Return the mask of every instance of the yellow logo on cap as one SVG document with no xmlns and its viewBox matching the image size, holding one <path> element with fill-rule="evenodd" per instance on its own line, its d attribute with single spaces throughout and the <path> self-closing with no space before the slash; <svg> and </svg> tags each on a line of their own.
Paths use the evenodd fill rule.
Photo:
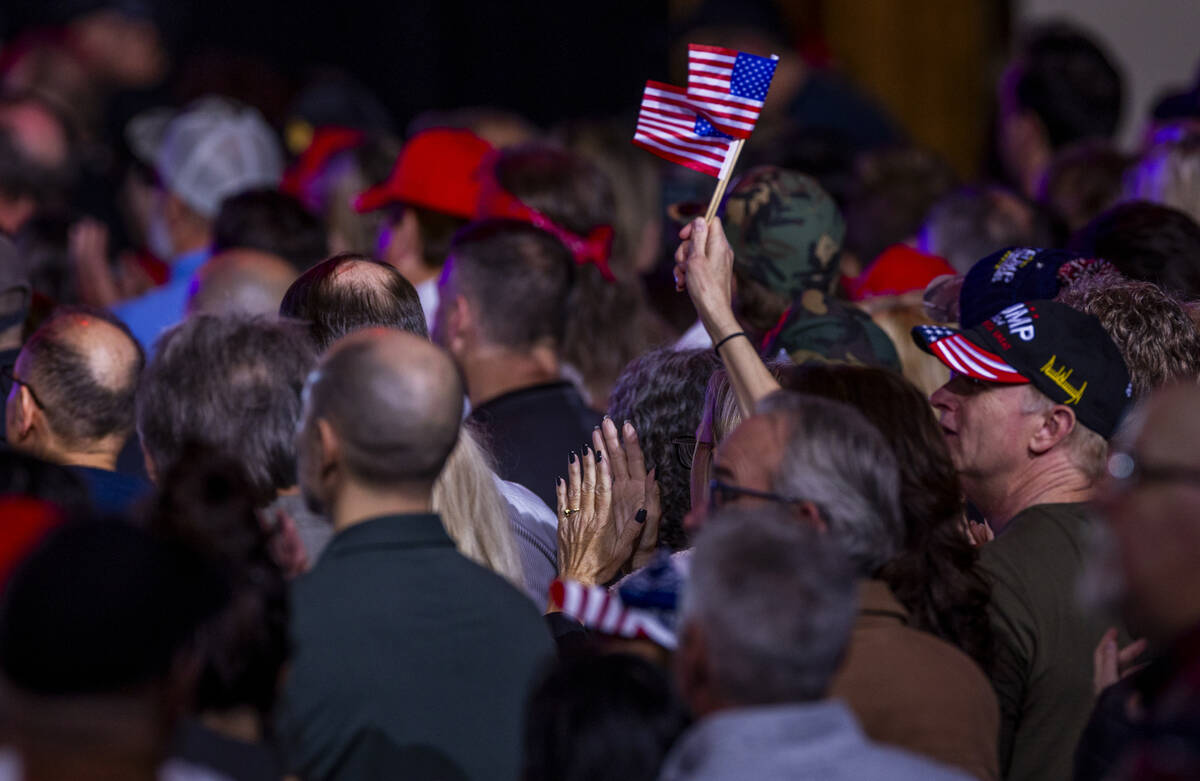
<svg viewBox="0 0 1200 781">
<path fill-rule="evenodd" d="M 1066 403 L 1071 404 L 1078 404 L 1087 386 L 1087 382 L 1076 388 L 1069 383 L 1069 379 L 1073 371 L 1068 369 L 1064 366 L 1056 369 L 1054 367 L 1056 356 L 1052 356 L 1040 370 L 1068 395 Z"/>
</svg>

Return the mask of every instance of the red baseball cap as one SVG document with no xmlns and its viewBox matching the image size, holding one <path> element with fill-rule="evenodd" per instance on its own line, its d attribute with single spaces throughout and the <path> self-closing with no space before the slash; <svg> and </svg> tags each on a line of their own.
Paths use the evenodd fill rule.
<svg viewBox="0 0 1200 781">
<path fill-rule="evenodd" d="M 893 245 L 880 254 L 867 270 L 857 279 L 847 281 L 848 294 L 852 301 L 862 301 L 881 296 L 893 296 L 925 289 L 928 283 L 939 276 L 957 274 L 956 270 L 940 257 L 923 253 L 904 245 Z"/>
<path fill-rule="evenodd" d="M 466 129 L 435 128 L 418 133 L 406 143 L 389 178 L 382 183 L 363 192 L 355 199 L 354 207 L 359 213 L 375 210 L 394 203 L 400 203 L 427 208 L 439 212 L 468 219 L 474 216 L 483 176 L 482 163 L 493 150 L 490 144 Z"/>
</svg>

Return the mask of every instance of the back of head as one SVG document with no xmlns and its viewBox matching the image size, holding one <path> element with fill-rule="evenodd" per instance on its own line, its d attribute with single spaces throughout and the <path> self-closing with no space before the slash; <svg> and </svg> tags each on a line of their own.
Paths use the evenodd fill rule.
<svg viewBox="0 0 1200 781">
<path fill-rule="evenodd" d="M 1171 207 L 1145 201 L 1133 201 L 1120 204 L 1099 215 L 1072 237 L 1069 245 L 1072 250 L 1088 257 L 1097 257 L 1108 261 L 1127 278 L 1153 283 L 1188 300 L 1200 298 L 1200 226 L 1185 213 Z"/>
<path fill-rule="evenodd" d="M 690 718 L 663 671 L 640 657 L 623 654 L 607 654 L 560 660 L 554 664 L 530 696 L 525 729 L 525 766 L 523 778 L 529 781 L 597 781 L 607 779 L 633 781 L 656 778 L 669 749 L 687 726 Z"/>
<path fill-rule="evenodd" d="M 265 717 L 273 707 L 279 676 L 287 656 L 286 624 L 288 616 L 287 589 L 283 574 L 271 555 L 271 534 L 262 524 L 256 512 L 253 493 L 240 465 L 196 448 L 164 476 L 158 498 L 149 513 L 149 529 L 157 535 L 191 550 L 224 574 L 233 589 L 230 604 L 204 624 L 189 649 L 199 672 L 192 706 L 195 712 L 224 711 L 248 705 Z"/>
<path fill-rule="evenodd" d="M 614 382 L 628 361 L 668 340 L 661 323 L 650 311 L 642 284 L 635 271 L 635 254 L 631 248 L 635 237 L 621 233 L 613 185 L 603 170 L 580 155 L 543 143 L 533 143 L 501 150 L 493 168 L 498 186 L 528 207 L 538 211 L 558 227 L 582 239 L 595 250 L 595 255 L 582 254 L 573 260 L 580 265 L 571 284 L 576 293 L 567 316 L 563 358 L 582 374 L 583 384 L 597 406 L 603 406 Z M 605 243 L 600 237 L 612 228 L 610 248 L 596 249 Z M 599 321 L 609 325 L 603 330 L 594 327 Z M 612 272 L 608 278 L 602 270 L 604 264 Z"/>
<path fill-rule="evenodd" d="M 393 328 L 425 337 L 428 331 L 418 295 L 412 285 L 394 268 L 364 255 L 345 253 L 330 258 L 314 266 L 298 278 L 285 293 L 279 308 L 279 315 L 305 322 L 319 351 L 324 352 L 338 339 L 352 332 L 371 327 Z"/>
<path fill-rule="evenodd" d="M 1178 209 L 1200 222 L 1200 128 L 1194 127 L 1180 137 L 1155 144 L 1130 173 L 1126 191 L 1128 197 L 1145 199 Z"/>
<path fill-rule="evenodd" d="M 814 701 L 823 698 L 842 658 L 856 614 L 856 578 L 842 551 L 814 530 L 796 522 L 783 508 L 775 506 L 747 510 L 725 509 L 707 520 L 694 549 L 683 611 L 685 645 L 690 640 L 689 626 L 700 631 L 711 681 L 720 699 L 734 706 Z"/>
<path fill-rule="evenodd" d="M 845 249 L 865 268 L 890 245 L 907 242 L 916 236 L 930 208 L 957 184 L 953 168 L 933 152 L 914 145 L 867 152 L 856 161 L 856 183 L 849 196 L 845 211 L 846 226 Z"/>
<path fill-rule="evenodd" d="M 1116 131 L 1121 112 L 1123 92 L 1122 77 L 1100 46 L 1083 31 L 1065 23 L 1054 23 L 1031 31 L 1018 56 L 1019 77 L 1015 85 L 1015 97 L 1021 107 L 1033 112 L 1044 126 L 1051 147 L 1056 150 L 1069 143 L 1086 138 L 1112 138 Z"/>
<path fill-rule="evenodd" d="M 526 223 L 514 220 L 492 219 L 471 224 L 455 236 L 448 261 L 449 270 L 443 278 L 443 292 L 464 296 L 475 309 L 481 337 L 489 343 L 516 350 L 527 350 L 540 346 L 550 346 L 557 352 L 563 347 L 573 278 L 573 265 L 570 253 L 557 238 Z"/>
<path fill-rule="evenodd" d="M 197 273 L 191 287 L 187 307 L 188 315 L 202 314 L 223 315 L 267 315 L 276 313 L 280 301 L 296 277 L 295 268 L 276 255 L 253 249 L 231 249 L 224 251 L 207 261 Z"/>
<path fill-rule="evenodd" d="M 1200 332 L 1180 302 L 1152 283 L 1109 279 L 1104 277 L 1085 277 L 1064 289 L 1055 300 L 1098 318 L 1117 347 L 1129 371 L 1134 397 L 1140 397 L 1159 387 L 1179 382 L 1195 382 L 1200 375 Z"/>
<path fill-rule="evenodd" d="M 163 475 L 183 457 L 189 445 L 200 446 L 243 465 L 257 504 L 264 505 L 274 500 L 278 491 L 296 484 L 294 436 L 300 413 L 300 391 L 317 355 L 303 328 L 299 324 L 262 318 L 198 315 L 167 331 L 157 342 L 154 356 L 147 366 L 137 404 L 137 422 L 143 448 L 158 475 Z"/>
<path fill-rule="evenodd" d="M 398 488 L 407 485 L 433 485 L 457 441 L 463 406 L 463 387 L 450 356 L 421 337 L 393 330 L 372 329 L 346 337 L 327 352 L 306 388 L 305 431 L 309 437 L 315 435 L 314 422 L 324 419 L 337 435 L 345 471 L 356 480 L 377 488 Z"/>
<path fill-rule="evenodd" d="M 221 204 L 226 198 L 248 190 L 279 185 L 283 171 L 283 154 L 277 138 L 258 111 L 222 98 L 208 97 L 197 101 L 164 123 L 162 116 L 136 117 L 131 125 L 131 136 L 150 138 L 153 151 L 150 156 L 163 185 L 200 216 L 210 220 L 215 218 Z"/>
<path fill-rule="evenodd" d="M 222 202 L 214 224 L 213 251 L 217 253 L 234 248 L 258 250 L 282 258 L 295 268 L 296 273 L 302 273 L 323 259 L 329 250 L 324 226 L 295 198 L 273 189 L 256 189 L 230 196 Z"/>
<path fill-rule="evenodd" d="M 949 193 L 936 202 L 928 213 L 921 235 L 921 249 L 944 258 L 961 274 L 965 274 L 980 259 L 1006 246 L 1040 246 L 1044 243 L 1032 208 L 1013 193 L 1000 187 L 967 186 Z"/>
<path fill-rule="evenodd" d="M 761 401 L 757 413 L 771 416 L 783 429 L 786 445 L 778 472 L 773 477 L 772 490 L 780 495 L 815 503 L 830 533 L 863 577 L 871 577 L 903 548 L 905 533 L 900 507 L 900 481 L 896 456 L 882 434 L 858 410 L 848 404 L 799 393 L 778 392 Z"/>
<path fill-rule="evenodd" d="M 84 447 L 104 440 L 122 445 L 134 428 L 134 401 L 144 361 L 143 351 L 126 326 L 110 314 L 101 310 L 79 308 L 61 310 L 44 323 L 28 340 L 18 360 L 20 371 L 25 372 L 53 434 L 68 447 Z"/>
<path fill-rule="evenodd" d="M 1039 199 L 1063 228 L 1069 231 L 1076 231 L 1122 198 L 1125 173 L 1131 160 L 1106 139 L 1088 139 L 1069 145 L 1056 153 L 1048 169 L 1039 194 Z"/>
<path fill-rule="evenodd" d="M 721 368 L 721 362 L 712 350 L 702 349 L 679 351 L 669 348 L 661 348 L 636 359 L 626 367 L 613 389 L 609 404 L 609 415 L 617 422 L 628 420 L 633 423 L 647 463 L 656 466 L 655 478 L 661 490 L 663 514 L 660 524 L 659 541 L 675 550 L 686 548 L 687 542 L 682 523 L 690 504 L 690 472 L 680 462 L 675 440 L 693 437 L 702 417 L 705 391 L 712 373 Z"/>
<path fill-rule="evenodd" d="M 0 669 L 8 684 L 30 695 L 68 696 L 136 693 L 139 687 L 164 683 L 183 644 L 228 599 L 224 582 L 195 557 L 123 522 L 81 522 L 65 524 L 50 534 L 13 574 L 0 609 Z"/>
</svg>

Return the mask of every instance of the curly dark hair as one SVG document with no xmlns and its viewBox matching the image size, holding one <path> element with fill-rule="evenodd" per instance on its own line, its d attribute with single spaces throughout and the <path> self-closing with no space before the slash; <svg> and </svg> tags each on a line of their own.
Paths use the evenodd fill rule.
<svg viewBox="0 0 1200 781">
<path fill-rule="evenodd" d="M 901 375 L 882 368 L 813 364 L 787 368 L 780 379 L 784 388 L 848 403 L 861 411 L 881 432 L 895 452 L 900 469 L 902 510 L 905 527 L 905 548 L 878 573 L 909 612 L 915 626 L 932 633 L 961 648 L 987 671 L 993 659 L 994 640 L 986 609 L 991 597 L 991 587 L 976 568 L 978 553 L 966 537 L 960 525 L 964 510 L 959 478 L 925 396 Z"/>
<path fill-rule="evenodd" d="M 632 361 L 617 379 L 610 398 L 609 415 L 619 424 L 626 419 L 633 423 L 648 466 L 654 465 L 661 493 L 662 511 L 659 532 L 659 544 L 678 551 L 688 546 L 682 522 L 690 507 L 690 474 L 676 458 L 674 439 L 693 436 L 702 416 L 707 385 L 711 375 L 721 367 L 721 362 L 712 350 L 704 349 L 677 351 L 670 348 L 660 348 Z"/>
</svg>

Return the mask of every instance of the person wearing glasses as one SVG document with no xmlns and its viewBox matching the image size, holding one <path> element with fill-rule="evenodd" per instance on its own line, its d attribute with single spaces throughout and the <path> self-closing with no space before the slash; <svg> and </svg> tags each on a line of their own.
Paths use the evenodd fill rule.
<svg viewBox="0 0 1200 781">
<path fill-rule="evenodd" d="M 1122 714 L 1137 713 L 1140 725 L 1112 740 L 1113 732 L 1087 731 L 1079 755 L 1105 755 L 1121 771 L 1104 777 L 1127 778 L 1132 767 L 1144 778 L 1200 778 L 1200 616 L 1200 525 L 1195 511 L 1200 499 L 1200 388 L 1183 383 L 1153 393 L 1135 409 L 1115 439 L 1097 504 L 1115 555 L 1101 557 L 1096 565 L 1105 583 L 1118 584 L 1115 597 L 1131 626 L 1136 624 L 1156 650 L 1152 662 L 1109 690 Z M 1112 678 L 1130 671 L 1117 669 L 1117 652 L 1113 647 Z M 1136 693 L 1137 709 L 1124 707 Z M 1105 694 L 1096 712 L 1110 696 Z"/>
<path fill-rule="evenodd" d="M 143 352 L 126 325 L 102 310 L 64 309 L 52 316 L 28 339 L 13 367 L 1 370 L 11 386 L 6 403 L 6 436 L 11 446 L 44 460 L 65 465 L 86 483 L 95 509 L 104 514 L 124 514 L 150 490 L 145 480 L 116 471 L 117 458 L 134 429 L 134 398 L 144 362 Z"/>
</svg>

